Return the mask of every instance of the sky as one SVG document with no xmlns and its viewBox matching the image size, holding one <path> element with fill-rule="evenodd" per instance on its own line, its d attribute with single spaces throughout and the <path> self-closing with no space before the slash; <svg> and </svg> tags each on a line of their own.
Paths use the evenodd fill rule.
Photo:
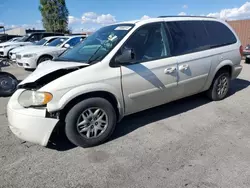
<svg viewBox="0 0 250 188">
<path fill-rule="evenodd" d="M 172 1 L 168 0 L 65 0 L 69 11 L 69 27 L 73 32 L 90 31 L 94 31 L 102 26 L 122 21 L 130 20 L 145 19 L 152 17 L 156 17 L 164 15 L 197 15 L 210 16 L 228 20 L 246 19 L 250 17 L 250 1 L 242 0 L 176 0 Z M 0 0 L 0 25 L 5 25 L 6 28 L 11 28 L 20 27 L 42 29 L 41 15 L 38 9 L 39 4 L 39 0 Z"/>
</svg>

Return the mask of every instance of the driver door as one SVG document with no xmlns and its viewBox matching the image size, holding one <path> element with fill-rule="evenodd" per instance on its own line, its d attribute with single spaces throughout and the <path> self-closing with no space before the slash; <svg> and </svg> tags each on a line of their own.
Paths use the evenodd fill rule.
<svg viewBox="0 0 250 188">
<path fill-rule="evenodd" d="M 128 48 L 133 49 L 135 56 L 135 61 L 131 62 L 130 64 L 121 66 L 122 80 L 122 86 L 125 103 L 125 114 L 128 115 L 146 109 L 163 104 L 174 99 L 175 99 L 177 88 L 177 61 L 175 57 L 170 57 L 170 53 L 168 45 L 168 37 L 163 23 L 152 23 L 141 27 L 134 32 L 131 37 L 127 40 L 122 48 Z"/>
</svg>

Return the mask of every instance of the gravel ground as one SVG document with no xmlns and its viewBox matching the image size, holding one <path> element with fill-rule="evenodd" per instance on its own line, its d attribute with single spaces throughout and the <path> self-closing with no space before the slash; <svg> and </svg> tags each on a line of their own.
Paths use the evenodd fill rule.
<svg viewBox="0 0 250 188">
<path fill-rule="evenodd" d="M 0 187 L 31 188 L 49 188 L 53 187 L 78 188 L 109 188 L 142 187 L 155 188 L 159 187 L 170 188 L 178 187 L 213 188 L 221 187 L 226 188 L 250 188 L 250 118 L 249 114 L 250 102 L 249 98 L 250 88 L 250 65 L 244 64 L 243 71 L 237 80 L 232 82 L 232 90 L 229 97 L 219 102 L 210 102 L 201 94 L 171 103 L 127 117 L 118 125 L 113 137 L 106 143 L 97 147 L 85 149 L 75 147 L 68 143 L 64 137 L 56 137 L 53 144 L 46 148 L 34 144 L 21 141 L 12 134 L 7 126 L 6 111 L 7 98 L 0 98 Z M 12 67 L 5 69 L 15 75 L 22 80 L 28 73 L 21 69 Z"/>
</svg>

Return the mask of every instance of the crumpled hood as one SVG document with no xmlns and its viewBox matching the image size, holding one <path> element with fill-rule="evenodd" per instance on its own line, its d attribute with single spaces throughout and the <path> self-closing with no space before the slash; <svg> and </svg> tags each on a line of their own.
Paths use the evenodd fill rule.
<svg viewBox="0 0 250 188">
<path fill-rule="evenodd" d="M 28 53 L 40 53 L 38 54 L 44 53 L 58 51 L 67 50 L 59 47 L 57 47 L 43 46 L 39 46 L 39 48 L 32 48 L 28 50 Z M 25 51 L 22 51 L 18 54 L 22 55 L 27 53 L 26 49 Z"/>
<path fill-rule="evenodd" d="M 51 73 L 61 69 L 69 69 L 87 66 L 89 65 L 85 63 L 72 62 L 58 61 L 46 61 L 42 63 L 38 65 L 38 66 L 34 72 L 30 74 L 27 78 L 22 81 L 19 85 L 23 85 L 23 84 L 35 82 L 37 80 Z"/>
</svg>

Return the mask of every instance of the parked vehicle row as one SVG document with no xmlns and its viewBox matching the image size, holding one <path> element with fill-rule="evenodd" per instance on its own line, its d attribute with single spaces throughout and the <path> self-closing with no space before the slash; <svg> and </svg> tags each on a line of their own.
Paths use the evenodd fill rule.
<svg viewBox="0 0 250 188">
<path fill-rule="evenodd" d="M 15 48 L 11 50 L 10 49 L 9 55 L 10 57 L 8 58 L 12 61 L 16 61 L 16 53 L 20 52 L 24 50 L 28 51 L 30 49 L 28 48 L 33 48 L 41 46 L 45 46 L 49 44 L 51 42 L 59 37 L 60 36 L 52 36 L 50 37 L 46 37 L 42 39 L 36 43 L 32 44 L 33 45 L 28 45 L 20 47 Z"/>
<path fill-rule="evenodd" d="M 118 121 L 125 116 L 175 100 L 205 91 L 210 99 L 216 101 L 224 99 L 229 92 L 231 79 L 235 79 L 240 73 L 243 68 L 240 64 L 243 51 L 240 41 L 233 29 L 225 22 L 213 18 L 181 16 L 183 17 L 162 17 L 143 20 L 118 23 L 101 28 L 75 47 L 66 51 L 52 60 L 41 63 L 36 70 L 20 83 L 17 91 L 13 94 L 8 103 L 7 110 L 9 126 L 13 133 L 21 139 L 46 146 L 53 131 L 58 128 L 64 130 L 69 140 L 77 146 L 88 147 L 100 144 L 107 140 L 112 134 Z M 16 60 L 24 64 L 28 62 L 37 62 L 39 55 L 39 50 L 35 49 L 26 53 L 20 53 L 22 61 Z M 65 41 L 61 38 L 49 43 L 60 42 L 60 48 L 67 47 Z M 43 46 L 41 51 L 46 51 Z"/>
<path fill-rule="evenodd" d="M 42 62 L 49 60 L 51 60 L 61 54 L 68 49 L 73 47 L 83 40 L 85 38 L 84 34 L 79 36 L 62 36 L 58 37 L 47 45 L 39 46 L 30 46 L 28 49 L 22 50 L 16 53 L 16 62 L 18 66 L 23 67 L 26 69 L 34 69 Z"/>
<path fill-rule="evenodd" d="M 39 32 L 41 33 L 31 33 L 24 36 L 20 38 L 13 42 L 14 41 L 0 43 L 0 57 L 4 58 L 9 57 L 10 57 L 9 52 L 13 49 L 17 47 L 22 46 L 31 45 L 37 42 L 43 38 L 45 37 L 52 36 L 63 36 L 64 34 L 57 33 L 53 33 L 41 32 L 43 33 Z"/>
</svg>

